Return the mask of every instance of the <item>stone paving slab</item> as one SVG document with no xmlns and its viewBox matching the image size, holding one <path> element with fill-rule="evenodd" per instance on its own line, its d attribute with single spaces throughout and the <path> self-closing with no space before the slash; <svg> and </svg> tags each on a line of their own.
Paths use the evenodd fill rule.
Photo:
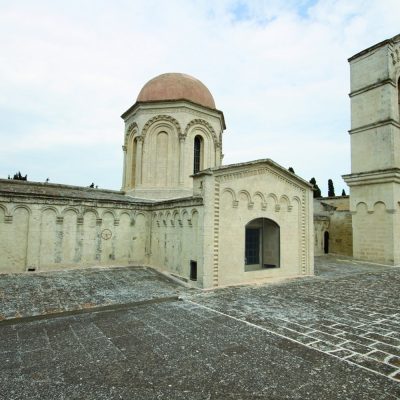
<svg viewBox="0 0 400 400">
<path fill-rule="evenodd" d="M 186 289 L 151 269 L 138 267 L 117 267 L 115 268 L 96 268 L 37 273 L 13 274 L 0 274 L 0 320 L 58 313 L 66 311 L 89 309 L 96 307 L 115 305 L 174 296 Z"/>
<path fill-rule="evenodd" d="M 374 373 L 271 333 L 258 326 L 238 320 L 189 301 L 172 301 L 159 304 L 141 305 L 128 310 L 101 312 L 36 321 L 13 325 L 0 325 L 0 343 L 7 342 L 0 350 L 0 398 L 9 400 L 32 399 L 48 400 L 61 399 L 240 399 L 381 399 L 393 400 L 400 397 L 400 386 L 393 381 Z"/>
<path fill-rule="evenodd" d="M 193 295 L 189 299 L 197 304 L 206 306 L 223 314 L 254 324 L 271 332 L 290 339 L 307 347 L 317 350 L 400 382 L 400 368 L 396 361 L 400 355 L 400 298 L 399 294 L 400 282 L 400 269 L 366 264 L 347 259 L 328 257 L 318 258 L 316 264 L 317 278 L 300 279 L 272 285 L 233 287 Z"/>
<path fill-rule="evenodd" d="M 316 277 L 309 277 L 273 284 L 225 288 L 212 291 L 187 290 L 150 269 L 129 267 L 108 269 L 102 268 L 51 273 L 0 275 L 0 314 L 5 321 L 0 321 L 0 399 L 216 399 L 400 399 L 400 269 L 361 263 L 347 258 L 321 257 L 316 262 Z M 88 310 L 86 314 L 56 316 L 55 311 Z M 30 321 L 27 316 L 46 314 L 46 319 Z M 182 301 L 176 301 L 178 293 Z"/>
</svg>

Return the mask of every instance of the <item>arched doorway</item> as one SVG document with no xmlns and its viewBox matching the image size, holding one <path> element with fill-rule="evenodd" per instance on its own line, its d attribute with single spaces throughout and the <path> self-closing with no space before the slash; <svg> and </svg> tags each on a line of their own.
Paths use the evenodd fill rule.
<svg viewBox="0 0 400 400">
<path fill-rule="evenodd" d="M 249 222 L 245 227 L 245 271 L 252 271 L 267 268 L 280 268 L 280 226 L 275 222 L 266 218 L 258 218 Z"/>
<path fill-rule="evenodd" d="M 327 254 L 329 253 L 329 233 L 330 232 L 326 231 L 324 233 L 324 253 Z"/>
</svg>

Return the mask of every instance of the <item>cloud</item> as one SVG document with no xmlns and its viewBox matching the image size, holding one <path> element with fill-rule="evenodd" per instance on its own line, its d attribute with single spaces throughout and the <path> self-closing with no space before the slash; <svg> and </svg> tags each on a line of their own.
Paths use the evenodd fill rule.
<svg viewBox="0 0 400 400">
<path fill-rule="evenodd" d="M 202 80 L 212 92 L 218 107 L 224 112 L 228 128 L 224 140 L 225 163 L 270 157 L 287 167 L 291 166 L 306 179 L 315 176 L 321 187 L 325 188 L 328 177 L 344 187 L 339 175 L 350 172 L 348 133 L 350 113 L 348 97 L 349 85 L 348 57 L 363 49 L 398 33 L 398 19 L 400 3 L 396 0 L 245 1 L 222 0 L 217 2 L 198 0 L 105 1 L 96 0 L 60 2 L 40 1 L 3 1 L 0 6 L 0 133 L 0 177 L 19 169 L 24 173 L 38 170 L 32 160 L 42 163 L 44 169 L 53 171 L 52 181 L 71 182 L 71 165 L 82 168 L 81 176 L 75 173 L 76 184 L 87 184 L 86 174 L 103 187 L 118 188 L 121 180 L 123 125 L 119 117 L 134 101 L 144 83 L 158 74 L 171 71 L 188 73 Z M 99 155 L 107 169 L 107 173 L 97 165 Z M 39 173 L 30 179 L 45 180 Z M 96 148 L 97 160 L 90 156 Z"/>
</svg>

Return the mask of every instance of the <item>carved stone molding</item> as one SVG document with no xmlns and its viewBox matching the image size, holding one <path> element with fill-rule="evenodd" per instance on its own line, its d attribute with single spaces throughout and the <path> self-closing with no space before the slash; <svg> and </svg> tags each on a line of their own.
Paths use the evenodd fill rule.
<svg viewBox="0 0 400 400">
<path fill-rule="evenodd" d="M 303 193 L 305 193 L 305 189 L 300 186 L 292 181 L 282 176 L 278 173 L 271 169 L 266 167 L 259 168 L 250 170 L 243 170 L 235 172 L 228 172 L 224 174 L 218 175 L 215 176 L 215 180 L 218 182 L 228 181 L 247 177 L 259 175 L 265 175 L 270 174 L 282 181 L 299 190 Z"/>
<path fill-rule="evenodd" d="M 392 64 L 395 65 L 398 63 L 400 63 L 400 47 L 396 47 L 390 54 L 390 55 L 392 59 Z"/>
<path fill-rule="evenodd" d="M 130 134 L 133 130 L 134 129 L 136 128 L 137 130 L 138 127 L 136 123 L 137 122 L 134 122 L 130 124 L 129 125 L 126 132 L 128 133 L 126 134 Z"/>
<path fill-rule="evenodd" d="M 196 125 L 200 125 L 206 128 L 212 136 L 214 143 L 216 147 L 220 146 L 217 135 L 213 127 L 206 121 L 202 119 L 194 119 L 188 123 L 185 129 L 184 135 L 187 136 L 188 133 L 191 128 Z"/>
<path fill-rule="evenodd" d="M 180 125 L 176 119 L 170 116 L 166 115 L 158 115 L 154 117 L 147 121 L 142 130 L 142 135 L 140 136 L 145 137 L 146 134 L 151 125 L 152 125 L 157 122 L 163 121 L 167 121 L 172 124 L 176 129 L 179 137 L 182 133 Z"/>
</svg>

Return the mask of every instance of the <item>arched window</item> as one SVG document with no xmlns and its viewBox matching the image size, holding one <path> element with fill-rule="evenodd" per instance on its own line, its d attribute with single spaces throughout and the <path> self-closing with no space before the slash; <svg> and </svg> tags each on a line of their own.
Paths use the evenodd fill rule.
<svg viewBox="0 0 400 400">
<path fill-rule="evenodd" d="M 271 220 L 266 218 L 257 218 L 248 223 L 245 228 L 245 271 L 250 271 L 267 268 L 276 268 L 280 267 L 280 226 Z"/>
<path fill-rule="evenodd" d="M 397 98 L 398 96 L 398 107 L 399 121 L 400 123 L 400 75 L 397 83 L 398 91 L 397 96 L 398 94 Z"/>
<path fill-rule="evenodd" d="M 193 172 L 195 173 L 199 172 L 202 168 L 203 148 L 203 140 L 201 136 L 197 135 L 194 139 L 194 163 Z"/>
</svg>

